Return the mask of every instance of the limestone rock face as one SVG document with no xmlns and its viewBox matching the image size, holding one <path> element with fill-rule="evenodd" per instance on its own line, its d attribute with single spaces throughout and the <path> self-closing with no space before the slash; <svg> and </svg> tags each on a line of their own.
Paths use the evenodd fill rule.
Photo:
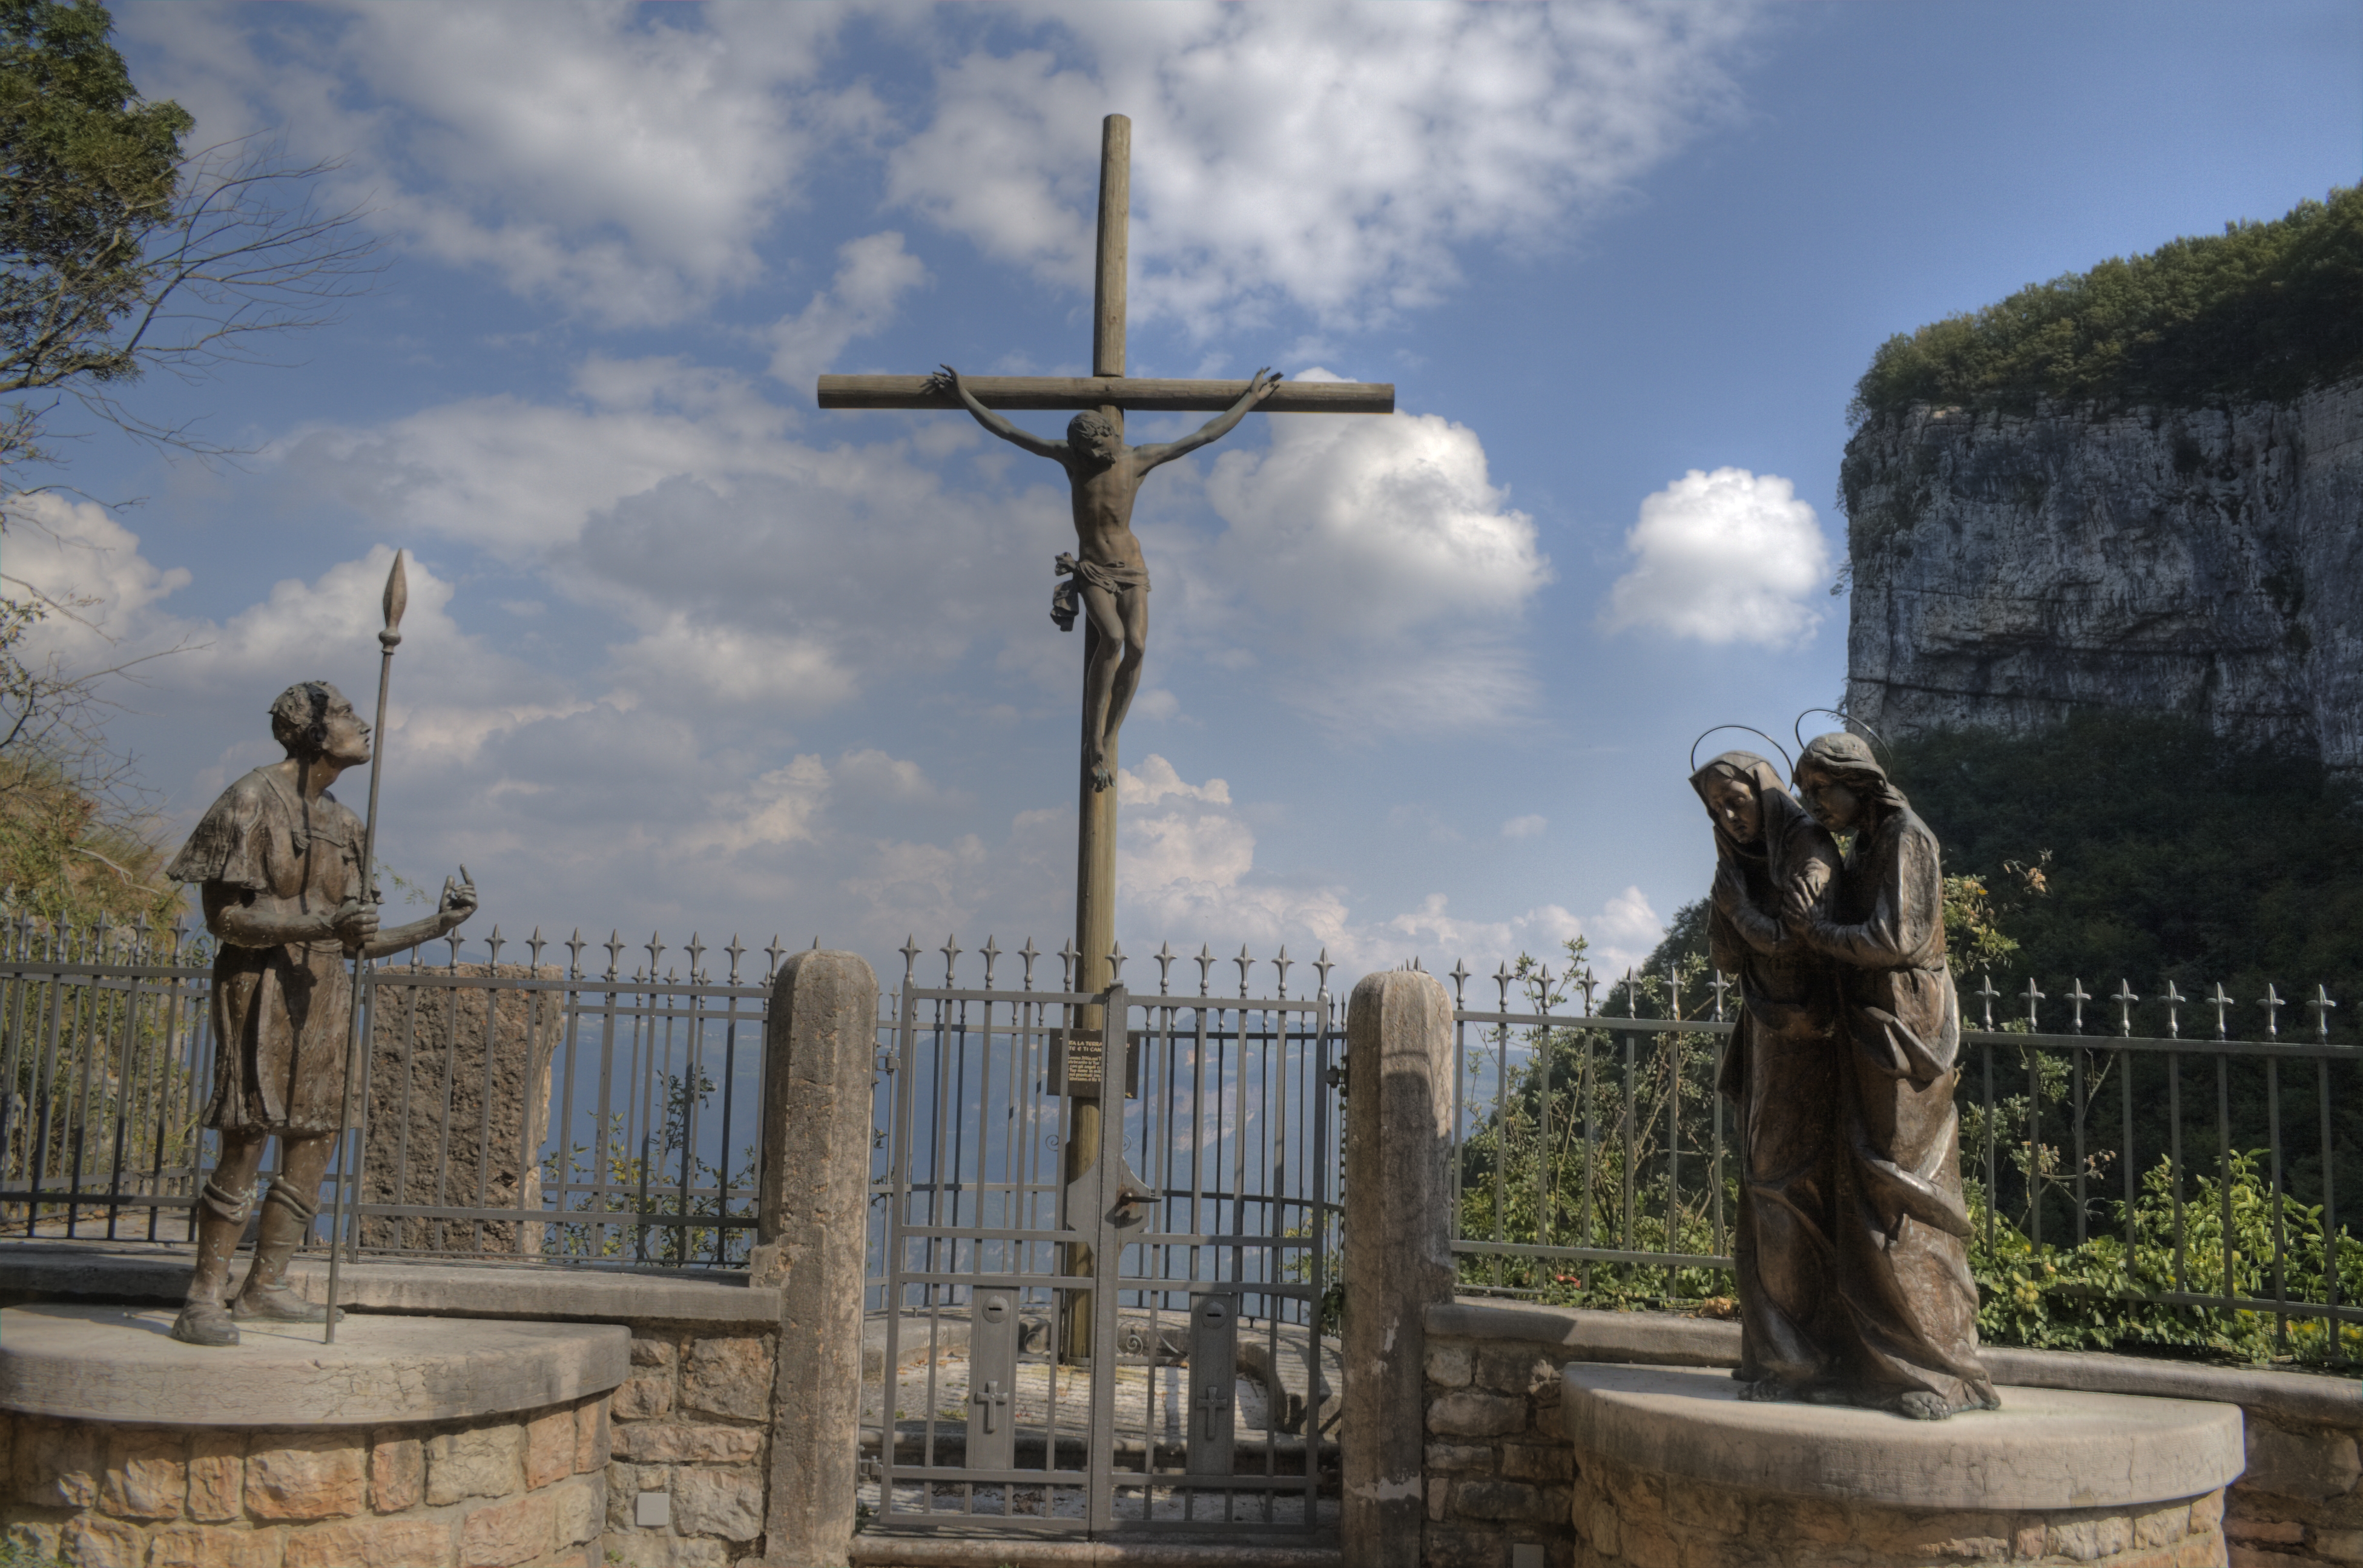
<svg viewBox="0 0 2363 1568">
<path fill-rule="evenodd" d="M 2223 735 L 2316 755 L 2335 770 L 2363 770 L 2363 379 L 2316 389 L 2291 404 L 2110 412 L 2047 406 L 2030 417 L 1920 406 L 1866 424 L 1850 442 L 1843 475 L 1850 523 L 1849 708 L 1884 735 L 1951 725 L 2025 732 L 2086 708 L 2194 715 Z"/>
</svg>

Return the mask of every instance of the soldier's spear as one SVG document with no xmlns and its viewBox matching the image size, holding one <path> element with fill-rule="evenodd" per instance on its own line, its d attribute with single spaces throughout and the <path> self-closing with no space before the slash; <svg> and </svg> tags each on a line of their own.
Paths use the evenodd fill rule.
<svg viewBox="0 0 2363 1568">
<path fill-rule="evenodd" d="M 357 1204 L 357 1145 L 345 1140 L 357 1131 L 351 1127 L 362 1059 L 357 1048 L 369 960 L 365 945 L 354 953 L 350 1004 L 344 1045 L 345 1086 L 338 1129 L 340 1167 L 330 1238 L 325 1343 L 334 1343 L 339 1308 L 338 1285 L 343 1237 L 350 1207 Z M 382 655 L 372 739 L 370 785 L 360 871 L 359 895 L 364 902 L 373 897 L 373 849 L 386 742 L 386 716 L 391 664 L 400 639 L 399 625 L 406 607 L 407 588 L 403 550 L 397 549 L 383 597 L 383 627 L 378 635 Z"/>
</svg>

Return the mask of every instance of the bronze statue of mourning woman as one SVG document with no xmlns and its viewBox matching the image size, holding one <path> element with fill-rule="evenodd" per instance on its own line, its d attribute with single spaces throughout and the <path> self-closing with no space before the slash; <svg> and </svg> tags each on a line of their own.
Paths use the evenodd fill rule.
<svg viewBox="0 0 2363 1568">
<path fill-rule="evenodd" d="M 1837 732 L 1805 744 L 1790 793 L 1770 763 L 1751 752 L 1725 752 L 1694 772 L 1692 782 L 1714 822 L 1718 859 L 1709 923 L 1712 962 L 1737 982 L 1742 1002 L 1720 1087 L 1737 1106 L 1741 1201 L 1733 1245 L 1743 1327 L 1743 1396 L 1861 1404 L 1926 1420 L 1997 1404 L 1991 1382 L 1979 1362 L 1954 1092 L 1959 1040 L 1958 1004 L 1945 957 L 1939 845 L 1860 738 Z M 1834 835 L 1850 838 L 1842 858 Z"/>
</svg>

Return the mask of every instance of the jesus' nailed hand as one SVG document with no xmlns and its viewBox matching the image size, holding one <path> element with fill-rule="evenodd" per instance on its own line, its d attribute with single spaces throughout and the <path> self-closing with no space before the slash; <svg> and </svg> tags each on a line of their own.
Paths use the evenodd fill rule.
<svg viewBox="0 0 2363 1568">
<path fill-rule="evenodd" d="M 1147 635 L 1148 580 L 1142 550 L 1128 524 L 1140 484 L 1150 470 L 1222 438 L 1281 384 L 1269 368 L 1259 370 L 1238 402 L 1194 432 L 1170 442 L 1131 447 L 1100 413 L 1087 409 L 1071 419 L 1066 441 L 1044 439 L 1026 431 L 980 402 L 948 364 L 929 379 L 929 391 L 956 394 L 986 430 L 1030 452 L 1059 462 L 1068 473 L 1078 546 L 1076 556 L 1059 556 L 1059 571 L 1071 576 L 1052 614 L 1071 628 L 1077 596 L 1095 632 L 1086 671 L 1087 761 L 1094 789 L 1107 789 L 1115 782 L 1107 762 L 1139 680 Z"/>
</svg>

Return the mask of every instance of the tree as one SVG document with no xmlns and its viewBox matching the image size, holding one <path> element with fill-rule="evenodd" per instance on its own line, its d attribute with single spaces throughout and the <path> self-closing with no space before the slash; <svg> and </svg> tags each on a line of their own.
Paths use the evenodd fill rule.
<svg viewBox="0 0 2363 1568">
<path fill-rule="evenodd" d="M 189 425 L 158 423 L 124 403 L 122 395 L 152 368 L 195 381 L 227 363 L 261 361 L 268 342 L 328 322 L 373 272 L 373 243 L 359 231 L 357 211 L 322 212 L 314 193 L 332 164 L 294 165 L 251 139 L 188 151 L 194 119 L 178 103 L 145 101 L 112 42 L 113 18 L 95 0 L 0 0 L 0 531 L 37 523 L 23 503 L 53 485 L 30 475 L 57 468 L 51 421 L 69 399 L 97 423 L 161 446 L 210 455 L 223 452 Z M 130 826 L 114 794 L 127 770 L 104 746 L 105 684 L 145 661 L 134 658 L 94 672 L 26 655 L 26 638 L 40 621 L 88 607 L 55 598 L 0 568 L 0 819 L 79 820 L 120 838 Z M 80 881 L 61 872 L 57 896 L 66 902 Z M 91 809 L 62 810 L 59 791 Z M 141 900 L 160 893 L 138 872 Z M 95 851 L 66 835 L 65 851 Z M 46 828 L 29 841 L 57 840 Z"/>
</svg>

